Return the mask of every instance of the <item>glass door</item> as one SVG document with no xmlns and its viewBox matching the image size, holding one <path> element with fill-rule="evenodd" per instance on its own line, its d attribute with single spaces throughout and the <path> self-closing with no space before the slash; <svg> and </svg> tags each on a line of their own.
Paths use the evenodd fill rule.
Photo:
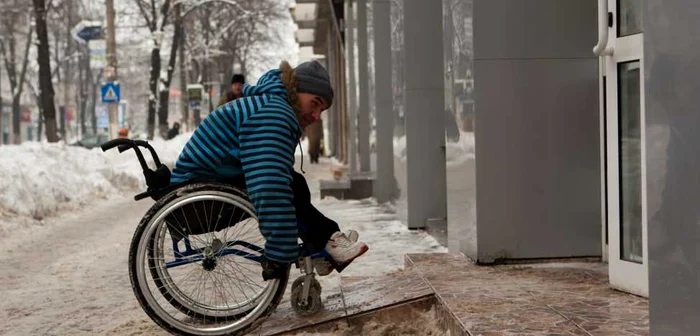
<svg viewBox="0 0 700 336">
<path fill-rule="evenodd" d="M 648 297 L 648 272 L 646 194 L 644 98 L 644 70 L 642 20 L 642 2 L 638 0 L 608 0 L 608 6 L 613 18 L 609 33 L 613 54 L 605 57 L 606 122 L 607 172 L 608 252 L 610 282 L 612 286 L 625 291 Z"/>
</svg>

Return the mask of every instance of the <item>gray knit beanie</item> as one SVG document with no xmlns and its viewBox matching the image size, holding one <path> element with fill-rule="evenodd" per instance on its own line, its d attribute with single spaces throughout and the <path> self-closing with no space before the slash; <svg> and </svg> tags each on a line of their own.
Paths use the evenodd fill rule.
<svg viewBox="0 0 700 336">
<path fill-rule="evenodd" d="M 308 61 L 300 64 L 295 68 L 296 90 L 297 92 L 314 94 L 323 98 L 329 105 L 332 105 L 334 94 L 330 81 L 328 72 L 321 64 L 316 61 Z"/>
</svg>

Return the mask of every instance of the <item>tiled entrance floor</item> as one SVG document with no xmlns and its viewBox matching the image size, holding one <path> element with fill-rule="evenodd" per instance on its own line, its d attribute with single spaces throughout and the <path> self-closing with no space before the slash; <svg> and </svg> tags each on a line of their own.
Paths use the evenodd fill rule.
<svg viewBox="0 0 700 336">
<path fill-rule="evenodd" d="M 646 299 L 614 290 L 609 287 L 605 265 L 600 263 L 556 263 L 509 266 L 475 266 L 463 255 L 436 253 L 432 254 L 410 254 L 405 257 L 406 269 L 389 275 L 373 278 L 342 278 L 339 288 L 323 288 L 324 309 L 314 317 L 300 318 L 294 314 L 287 299 L 283 300 L 275 312 L 254 335 L 315 335 L 319 334 L 360 335 L 347 331 L 373 319 L 376 324 L 409 324 L 408 316 L 419 316 L 427 311 L 433 314 L 438 334 L 482 336 L 539 335 L 598 335 L 602 336 L 649 335 L 648 320 L 648 303 Z M 340 324 L 346 325 L 343 332 L 338 332 Z"/>
<path fill-rule="evenodd" d="M 605 266 L 599 263 L 542 264 L 511 266 L 475 266 L 463 255 L 437 254 L 412 254 L 406 256 L 406 266 L 417 271 L 430 285 L 439 300 L 470 335 L 608 335 L 612 336 L 631 335 L 648 335 L 648 300 L 609 288 Z"/>
</svg>

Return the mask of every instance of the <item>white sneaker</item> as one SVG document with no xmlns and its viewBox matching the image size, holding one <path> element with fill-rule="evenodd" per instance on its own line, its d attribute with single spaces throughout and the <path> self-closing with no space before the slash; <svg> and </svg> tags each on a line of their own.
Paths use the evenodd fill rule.
<svg viewBox="0 0 700 336">
<path fill-rule="evenodd" d="M 356 258 L 362 255 L 368 250 L 368 246 L 366 244 L 351 240 L 343 232 L 335 232 L 329 240 L 326 246 L 326 250 L 337 264 L 346 264 L 351 262 Z"/>
<path fill-rule="evenodd" d="M 330 274 L 334 269 L 332 265 L 327 261 L 320 258 L 314 265 L 316 272 L 319 276 L 324 276 Z M 348 240 L 349 240 L 353 243 L 357 242 L 359 237 L 359 233 L 355 230 L 349 230 L 347 234 L 339 233 L 341 232 L 335 232 L 346 236 Z M 327 247 L 328 249 L 328 244 Z"/>
<path fill-rule="evenodd" d="M 346 235 L 349 240 L 353 242 L 357 242 L 359 238 L 359 233 L 355 230 L 349 230 L 347 234 Z"/>
</svg>

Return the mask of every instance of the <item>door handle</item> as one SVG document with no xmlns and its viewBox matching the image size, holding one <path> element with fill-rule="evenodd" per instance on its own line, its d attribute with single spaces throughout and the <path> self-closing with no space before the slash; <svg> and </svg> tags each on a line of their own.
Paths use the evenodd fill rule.
<svg viewBox="0 0 700 336">
<path fill-rule="evenodd" d="M 612 55 L 614 51 L 613 47 L 608 45 L 609 39 L 609 26 L 612 27 L 612 13 L 609 13 L 607 9 L 607 0 L 598 0 L 598 40 L 597 44 L 593 47 L 593 53 L 598 56 Z"/>
</svg>

